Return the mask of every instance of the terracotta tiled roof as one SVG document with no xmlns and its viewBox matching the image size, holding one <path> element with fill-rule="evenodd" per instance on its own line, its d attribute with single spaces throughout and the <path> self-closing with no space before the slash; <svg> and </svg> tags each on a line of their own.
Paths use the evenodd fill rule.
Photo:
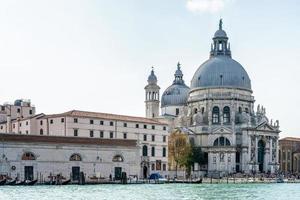
<svg viewBox="0 0 300 200">
<path fill-rule="evenodd" d="M 118 146 L 122 146 L 133 147 L 137 146 L 137 141 L 135 140 L 123 139 L 106 139 L 94 138 L 72 137 L 48 136 L 29 135 L 7 134 L 1 134 L 0 132 L 0 142 L 27 143 L 37 143 L 58 144 L 74 144 L 87 145 Z"/>
<path fill-rule="evenodd" d="M 287 137 L 280 139 L 280 141 L 300 141 L 300 138 L 292 137 Z"/>
<path fill-rule="evenodd" d="M 59 114 L 47 115 L 44 116 L 39 118 L 40 119 L 48 118 L 63 117 L 67 117 L 65 116 L 72 117 L 92 118 L 94 118 L 108 120 L 124 121 L 131 122 L 143 123 L 152 124 L 162 125 L 166 125 L 168 124 L 159 121 L 159 120 L 141 117 L 137 117 L 131 116 L 121 115 L 106 113 L 93 112 L 85 111 L 73 110 L 71 111 Z"/>
</svg>

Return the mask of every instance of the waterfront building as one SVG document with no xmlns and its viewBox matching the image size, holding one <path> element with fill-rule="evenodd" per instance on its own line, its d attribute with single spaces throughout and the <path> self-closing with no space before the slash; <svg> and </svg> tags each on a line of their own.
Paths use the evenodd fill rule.
<svg viewBox="0 0 300 200">
<path fill-rule="evenodd" d="M 140 178 L 146 178 L 152 173 L 159 173 L 164 176 L 167 176 L 168 148 L 168 137 L 167 124 L 160 122 L 157 120 L 148 118 L 119 115 L 104 113 L 90 112 L 74 110 L 60 114 L 46 115 L 42 113 L 26 117 L 18 117 L 14 119 L 11 119 L 9 123 L 5 121 L 0 124 L 0 133 L 6 133 L 24 135 L 34 135 L 51 137 L 52 136 L 79 138 L 104 139 L 115 141 L 116 140 L 122 140 L 129 141 L 134 140 L 138 151 L 138 157 L 135 157 L 138 163 L 139 172 L 135 174 Z M 110 151 L 115 152 L 114 146 L 110 146 Z M 91 168 L 85 168 L 89 174 Z M 53 166 L 57 162 L 53 159 Z M 51 148 L 49 148 L 49 154 L 51 154 Z M 23 147 L 24 150 L 29 147 Z M 33 148 L 31 152 L 35 153 Z M 111 170 L 115 167 L 111 166 Z"/>
<path fill-rule="evenodd" d="M 282 172 L 289 173 L 300 173 L 300 138 L 288 137 L 286 137 L 279 140 L 279 155 L 280 169 Z"/>
<path fill-rule="evenodd" d="M 177 127 L 186 132 L 189 136 L 191 143 L 202 148 L 208 158 L 207 169 L 209 174 L 215 173 L 222 174 L 236 172 L 275 172 L 278 168 L 278 153 L 279 121 L 270 120 L 266 115 L 266 109 L 262 106 L 258 105 L 255 111 L 254 106 L 255 99 L 252 94 L 251 81 L 246 71 L 242 65 L 233 59 L 227 34 L 223 29 L 222 19 L 220 20 L 219 29 L 215 32 L 209 55 L 209 59 L 202 64 L 196 71 L 191 81 L 190 89 L 184 82 L 180 64 L 178 64 L 173 84 L 164 91 L 161 100 L 161 106 L 162 114 L 159 118 L 166 118 L 169 122 L 169 129 L 170 131 Z"/>
</svg>

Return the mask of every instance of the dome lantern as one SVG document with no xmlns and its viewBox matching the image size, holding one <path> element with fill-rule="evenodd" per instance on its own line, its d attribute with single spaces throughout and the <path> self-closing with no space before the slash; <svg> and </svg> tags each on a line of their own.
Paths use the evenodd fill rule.
<svg viewBox="0 0 300 200">
<path fill-rule="evenodd" d="M 213 43 L 211 47 L 210 57 L 221 55 L 225 55 L 231 57 L 231 54 L 230 47 L 227 42 L 228 42 L 228 38 L 226 33 L 223 29 L 223 24 L 222 19 L 220 19 L 219 24 L 219 28 L 215 33 L 213 39 Z"/>
</svg>

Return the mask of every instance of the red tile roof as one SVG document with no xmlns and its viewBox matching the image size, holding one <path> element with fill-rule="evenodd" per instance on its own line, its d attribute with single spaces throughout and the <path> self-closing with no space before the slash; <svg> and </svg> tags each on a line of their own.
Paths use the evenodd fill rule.
<svg viewBox="0 0 300 200">
<path fill-rule="evenodd" d="M 160 120 L 147 118 L 141 117 L 137 117 L 131 116 L 121 115 L 106 113 L 93 112 L 85 111 L 73 110 L 71 111 L 59 114 L 47 115 L 44 116 L 39 118 L 40 119 L 48 118 L 65 117 L 74 117 L 93 118 L 110 120 L 123 121 L 131 122 L 144 123 L 151 124 L 164 125 L 168 125 L 168 124 L 158 121 Z"/>
</svg>

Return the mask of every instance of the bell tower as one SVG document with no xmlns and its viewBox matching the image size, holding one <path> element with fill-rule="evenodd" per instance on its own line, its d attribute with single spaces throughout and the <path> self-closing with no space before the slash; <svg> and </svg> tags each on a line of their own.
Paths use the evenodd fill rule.
<svg viewBox="0 0 300 200">
<path fill-rule="evenodd" d="M 154 118 L 159 116 L 159 102 L 160 104 L 159 97 L 159 92 L 160 88 L 157 84 L 157 78 L 155 74 L 154 75 L 154 71 L 153 66 L 151 72 L 151 73 L 148 78 L 148 83 L 145 87 L 145 112 L 147 118 Z"/>
</svg>

